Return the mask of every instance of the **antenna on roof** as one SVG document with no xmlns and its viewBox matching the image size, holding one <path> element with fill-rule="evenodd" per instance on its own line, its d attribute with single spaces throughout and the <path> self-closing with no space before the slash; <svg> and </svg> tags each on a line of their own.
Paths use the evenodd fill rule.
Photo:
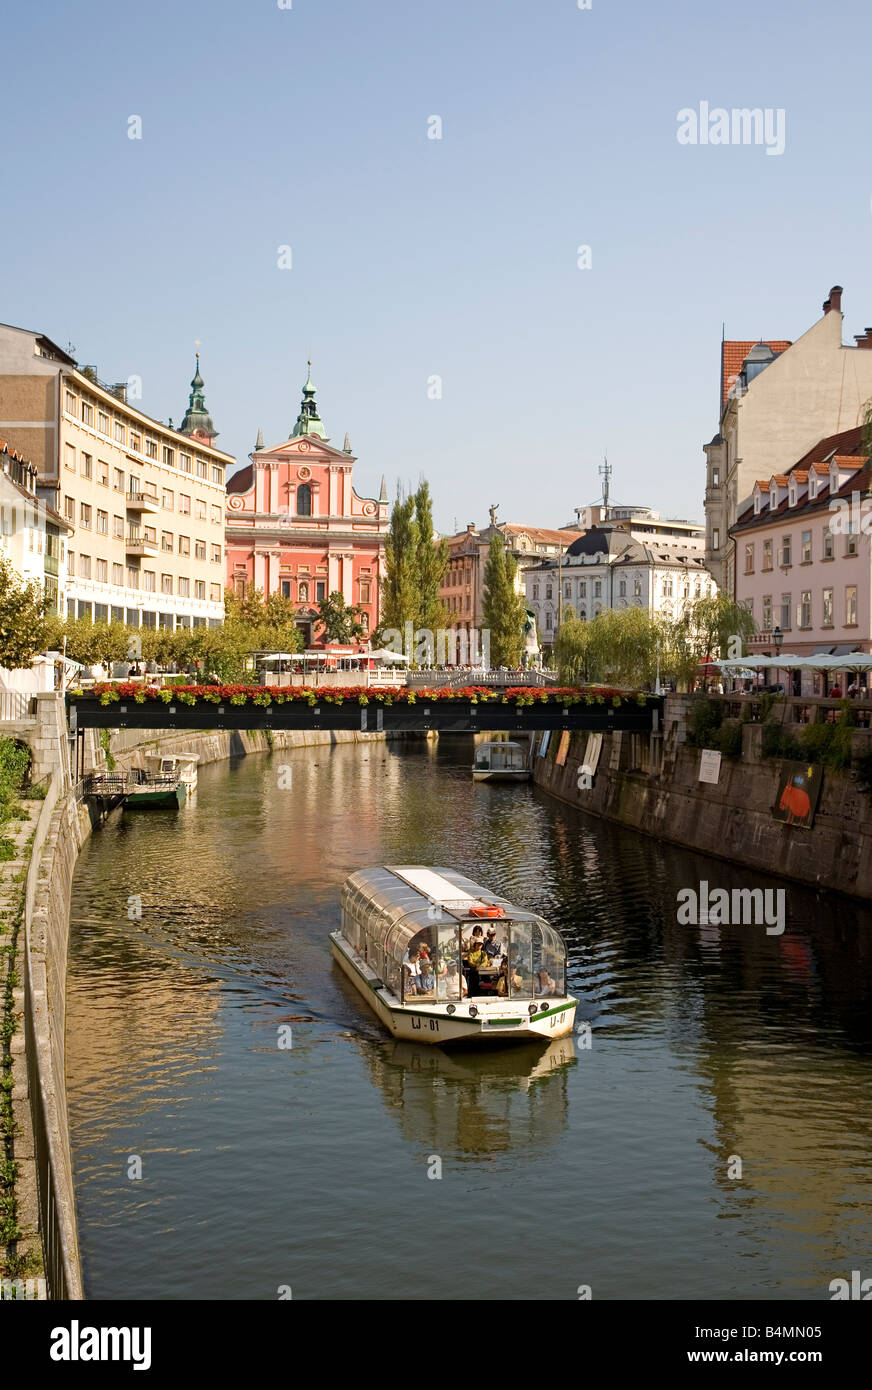
<svg viewBox="0 0 872 1390">
<path fill-rule="evenodd" d="M 607 458 L 607 451 L 604 455 L 604 460 L 603 464 L 598 471 L 603 480 L 603 492 L 604 520 L 609 520 L 609 483 L 612 470 Z"/>
</svg>

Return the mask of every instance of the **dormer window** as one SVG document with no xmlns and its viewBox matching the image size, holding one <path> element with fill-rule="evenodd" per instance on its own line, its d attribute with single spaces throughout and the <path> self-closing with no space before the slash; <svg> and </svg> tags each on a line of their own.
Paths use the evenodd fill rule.
<svg viewBox="0 0 872 1390">
<path fill-rule="evenodd" d="M 808 483 L 808 490 L 809 500 L 814 500 L 817 493 L 817 480 L 816 475 L 810 471 Z"/>
<path fill-rule="evenodd" d="M 796 486 L 792 482 L 789 489 L 789 507 L 795 507 L 797 498 Z"/>
<path fill-rule="evenodd" d="M 762 500 L 761 496 L 759 492 L 755 494 L 754 503 L 754 509 L 755 515 L 759 515 Z"/>
<path fill-rule="evenodd" d="M 770 490 L 769 496 L 770 510 L 775 510 L 777 506 L 777 489 L 774 485 Z"/>
</svg>

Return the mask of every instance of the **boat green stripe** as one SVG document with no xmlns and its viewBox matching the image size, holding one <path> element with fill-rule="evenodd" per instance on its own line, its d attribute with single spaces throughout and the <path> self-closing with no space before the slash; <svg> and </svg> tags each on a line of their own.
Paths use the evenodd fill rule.
<svg viewBox="0 0 872 1390">
<path fill-rule="evenodd" d="M 496 1019 L 489 1021 L 488 1027 L 507 1026 L 516 1026 L 520 1023 L 538 1021 L 554 1013 L 577 1008 L 577 1000 L 573 999 L 566 1003 L 557 1004 L 538 1011 L 533 1015 L 511 1019 Z M 401 1005 L 394 1007 L 381 1000 L 385 1007 L 409 1017 L 430 1018 L 477 1023 L 481 1017 L 480 1013 L 475 1019 L 463 1014 L 431 1013 Z M 343 959 L 350 964 L 364 984 L 376 995 L 380 989 L 386 988 L 383 981 L 372 982 L 362 973 L 357 965 L 342 949 L 338 942 L 332 942 L 343 953 Z"/>
</svg>

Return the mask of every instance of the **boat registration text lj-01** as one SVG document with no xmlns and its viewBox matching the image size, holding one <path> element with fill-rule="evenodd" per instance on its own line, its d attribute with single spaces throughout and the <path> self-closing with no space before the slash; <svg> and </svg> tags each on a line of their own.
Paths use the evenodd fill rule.
<svg viewBox="0 0 872 1390">
<path fill-rule="evenodd" d="M 566 993 L 566 949 L 560 934 L 534 913 L 524 911 L 453 870 L 417 865 L 379 867 L 358 871 L 347 878 L 341 893 L 341 930 L 330 934 L 334 958 L 395 1038 L 443 1045 L 456 1042 L 549 1040 L 572 1032 L 577 1000 Z"/>
</svg>

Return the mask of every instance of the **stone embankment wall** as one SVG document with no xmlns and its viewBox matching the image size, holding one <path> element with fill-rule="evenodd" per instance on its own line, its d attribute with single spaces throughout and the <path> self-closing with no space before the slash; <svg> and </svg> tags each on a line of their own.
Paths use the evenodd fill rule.
<svg viewBox="0 0 872 1390">
<path fill-rule="evenodd" d="M 45 1265 L 50 1297 L 80 1299 L 82 1292 L 65 1084 L 65 1027 L 66 975 L 71 885 L 78 854 L 92 827 L 87 810 L 66 790 L 61 770 L 54 775 L 37 825 L 27 883 L 25 921 L 25 1039 L 28 1088 L 34 1139 L 34 1159 Z"/>
<path fill-rule="evenodd" d="M 561 735 L 552 733 L 545 758 L 533 751 L 533 774 L 536 785 L 575 807 L 661 839 L 750 868 L 862 898 L 872 897 L 872 796 L 850 772 L 824 772 L 821 794 L 812 830 L 784 825 L 771 816 L 779 784 L 780 761 L 763 759 L 760 751 L 761 725 L 744 727 L 742 759 L 723 759 L 717 785 L 699 782 L 700 750 L 686 744 L 685 705 L 680 696 L 666 701 L 663 730 L 651 736 L 618 732 L 604 737 L 597 770 L 590 789 L 579 789 L 579 773 L 585 758 L 587 733 L 572 733 L 564 765 L 555 762 Z"/>
<path fill-rule="evenodd" d="M 127 730 L 111 730 L 108 751 L 117 769 L 145 768 L 147 754 L 191 753 L 198 756 L 200 766 L 235 757 L 267 752 L 330 745 L 366 743 L 385 739 L 386 735 L 353 731 L 276 731 L 270 736 L 266 731 L 219 731 L 196 733 L 168 733 L 156 736 L 149 731 Z M 94 736 L 86 742 L 86 770 L 103 769 L 107 766 L 107 751 L 100 741 L 96 731 L 87 731 Z"/>
</svg>

